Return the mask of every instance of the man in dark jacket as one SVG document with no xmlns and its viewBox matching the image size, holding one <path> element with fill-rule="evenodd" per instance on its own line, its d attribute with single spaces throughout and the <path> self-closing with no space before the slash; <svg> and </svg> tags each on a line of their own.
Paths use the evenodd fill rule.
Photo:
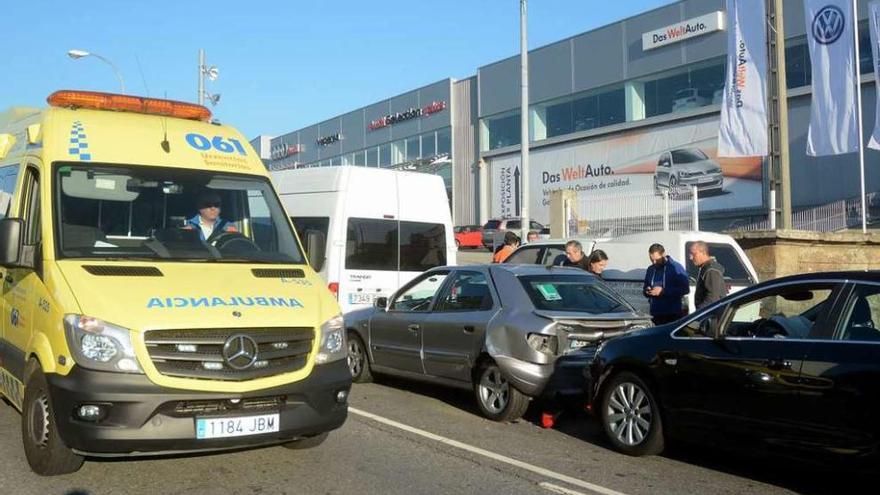
<svg viewBox="0 0 880 495">
<path fill-rule="evenodd" d="M 688 275 L 684 267 L 665 253 L 665 248 L 659 244 L 654 244 L 649 247 L 649 258 L 652 264 L 647 269 L 644 282 L 644 294 L 649 299 L 651 319 L 655 325 L 660 325 L 674 321 L 684 315 L 682 298 L 689 293 L 690 287 Z"/>
<path fill-rule="evenodd" d="M 721 299 L 727 295 L 727 287 L 724 278 L 724 268 L 715 258 L 710 256 L 708 245 L 702 241 L 698 241 L 691 244 L 689 253 L 694 265 L 699 267 L 700 269 L 697 279 L 694 298 L 695 307 L 699 309 Z"/>
<path fill-rule="evenodd" d="M 565 246 L 565 255 L 558 257 L 555 264 L 563 266 L 580 268 L 586 271 L 589 271 L 589 259 L 585 254 L 581 243 L 576 240 L 569 240 Z"/>
</svg>

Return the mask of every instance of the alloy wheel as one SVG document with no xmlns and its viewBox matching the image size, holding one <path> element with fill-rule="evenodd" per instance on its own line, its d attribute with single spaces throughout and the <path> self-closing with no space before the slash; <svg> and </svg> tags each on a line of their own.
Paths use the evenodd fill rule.
<svg viewBox="0 0 880 495">
<path fill-rule="evenodd" d="M 643 442 L 651 431 L 654 418 L 650 400 L 644 390 L 637 384 L 630 382 L 623 382 L 616 387 L 609 398 L 607 406 L 607 421 L 609 429 L 620 442 L 629 446 L 634 446 Z"/>
<path fill-rule="evenodd" d="M 493 414 L 499 414 L 506 408 L 509 401 L 510 390 L 510 386 L 508 382 L 503 376 L 500 370 L 497 366 L 489 366 L 484 372 L 481 377 L 479 387 L 479 394 L 480 400 L 485 408 Z"/>
<path fill-rule="evenodd" d="M 357 339 L 351 338 L 348 342 L 348 352 L 347 361 L 351 375 L 354 378 L 359 376 L 363 370 L 365 358 L 364 350 Z"/>
</svg>

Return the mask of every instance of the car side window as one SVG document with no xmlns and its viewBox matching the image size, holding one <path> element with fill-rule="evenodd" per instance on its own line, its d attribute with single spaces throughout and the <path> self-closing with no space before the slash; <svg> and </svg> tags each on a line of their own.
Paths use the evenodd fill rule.
<svg viewBox="0 0 880 495">
<path fill-rule="evenodd" d="M 543 260 L 540 264 L 546 265 L 549 264 L 558 265 L 565 261 L 565 251 L 564 247 L 547 247 L 544 253 Z"/>
<path fill-rule="evenodd" d="M 506 229 L 509 230 L 516 230 L 520 229 L 522 225 L 520 220 L 511 220 L 507 222 Z"/>
<path fill-rule="evenodd" d="M 681 338 L 707 337 L 711 337 L 714 331 L 721 323 L 727 306 L 723 305 L 691 321 L 676 332 L 675 336 Z"/>
<path fill-rule="evenodd" d="M 479 272 L 463 271 L 457 273 L 441 294 L 435 307 L 435 311 L 483 311 L 491 309 L 494 304 L 485 274 Z"/>
<path fill-rule="evenodd" d="M 12 199 L 14 195 L 19 169 L 19 165 L 12 165 L 0 168 L 0 218 L 4 218 L 8 216 L 10 210 Z"/>
<path fill-rule="evenodd" d="M 541 246 L 536 246 L 530 247 L 526 246 L 519 249 L 508 257 L 503 263 L 518 265 L 521 264 L 540 264 L 540 258 Z"/>
<path fill-rule="evenodd" d="M 398 295 L 389 307 L 389 311 L 410 312 L 425 312 L 429 310 L 431 302 L 442 286 L 448 276 L 448 272 L 435 272 L 418 280 Z"/>
<path fill-rule="evenodd" d="M 844 307 L 842 323 L 838 329 L 836 337 L 840 340 L 851 341 L 876 342 L 880 340 L 880 286 L 858 284 Z"/>
<path fill-rule="evenodd" d="M 731 315 L 724 331 L 727 336 L 738 337 L 804 339 L 829 338 L 831 333 L 820 327 L 824 316 L 833 302 L 832 296 L 835 292 L 837 285 L 830 283 L 821 284 L 804 284 L 777 286 L 737 301 L 731 303 Z"/>
</svg>

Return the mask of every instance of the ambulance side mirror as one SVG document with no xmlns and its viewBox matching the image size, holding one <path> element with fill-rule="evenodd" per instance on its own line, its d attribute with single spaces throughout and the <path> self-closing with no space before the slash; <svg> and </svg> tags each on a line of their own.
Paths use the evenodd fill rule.
<svg viewBox="0 0 880 495">
<path fill-rule="evenodd" d="M 24 223 L 22 219 L 16 218 L 5 218 L 0 221 L 0 266 L 8 268 L 12 268 L 20 266 L 22 246 L 22 240 L 21 236 Z"/>
<path fill-rule="evenodd" d="M 315 272 L 320 272 L 323 267 L 325 260 L 326 242 L 326 238 L 323 232 L 312 230 L 306 232 L 306 250 L 310 265 Z"/>
</svg>

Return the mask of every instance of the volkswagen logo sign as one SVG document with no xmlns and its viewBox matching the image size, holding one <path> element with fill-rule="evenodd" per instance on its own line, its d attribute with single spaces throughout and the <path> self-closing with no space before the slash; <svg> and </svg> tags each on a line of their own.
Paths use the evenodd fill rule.
<svg viewBox="0 0 880 495">
<path fill-rule="evenodd" d="M 840 38 L 844 31 L 846 26 L 846 19 L 842 10 L 836 6 L 828 5 L 819 10 L 812 22 L 812 34 L 815 40 L 821 44 L 831 44 L 835 42 Z"/>
<path fill-rule="evenodd" d="M 229 337 L 226 341 L 222 350 L 222 354 L 225 361 L 230 367 L 236 370 L 244 370 L 250 367 L 256 362 L 258 355 L 258 346 L 256 342 L 252 337 L 242 334 L 237 334 Z"/>
</svg>

